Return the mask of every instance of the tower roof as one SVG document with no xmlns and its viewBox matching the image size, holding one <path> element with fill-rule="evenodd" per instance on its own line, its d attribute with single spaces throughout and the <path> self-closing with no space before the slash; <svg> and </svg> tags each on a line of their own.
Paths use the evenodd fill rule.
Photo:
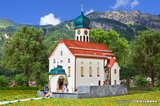
<svg viewBox="0 0 160 106">
<path fill-rule="evenodd" d="M 74 21 L 75 28 L 89 28 L 90 21 L 88 17 L 84 16 L 83 12 L 81 12 L 81 15 L 77 17 Z"/>
<path fill-rule="evenodd" d="M 51 75 L 64 74 L 66 74 L 64 68 L 63 70 L 62 66 L 58 65 L 56 68 L 52 69 L 51 70 L 49 73 Z"/>
</svg>

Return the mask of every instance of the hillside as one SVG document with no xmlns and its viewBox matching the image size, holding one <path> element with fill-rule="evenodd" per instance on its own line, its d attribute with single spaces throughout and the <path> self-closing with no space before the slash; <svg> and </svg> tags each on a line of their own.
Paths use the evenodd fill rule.
<svg viewBox="0 0 160 106">
<path fill-rule="evenodd" d="M 0 18 L 0 28 L 4 28 L 15 25 L 15 23 L 11 20 L 4 18 Z"/>
</svg>

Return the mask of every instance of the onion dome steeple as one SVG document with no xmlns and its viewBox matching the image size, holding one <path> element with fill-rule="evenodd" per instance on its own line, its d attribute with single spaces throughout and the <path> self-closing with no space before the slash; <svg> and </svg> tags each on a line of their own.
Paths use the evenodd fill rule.
<svg viewBox="0 0 160 106">
<path fill-rule="evenodd" d="M 83 11 L 81 11 L 81 15 L 77 17 L 74 21 L 75 28 L 89 28 L 90 21 L 88 17 L 84 16 Z"/>
<path fill-rule="evenodd" d="M 81 11 L 81 15 L 77 17 L 74 21 L 75 29 L 75 40 L 80 41 L 89 42 L 90 41 L 89 38 L 89 32 L 90 28 L 89 27 L 90 21 L 88 17 L 84 16 L 83 11 L 83 6 L 82 4 Z"/>
</svg>

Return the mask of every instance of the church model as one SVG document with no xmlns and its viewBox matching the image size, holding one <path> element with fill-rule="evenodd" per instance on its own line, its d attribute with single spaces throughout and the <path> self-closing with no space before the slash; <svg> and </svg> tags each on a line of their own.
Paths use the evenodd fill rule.
<svg viewBox="0 0 160 106">
<path fill-rule="evenodd" d="M 90 38 L 89 34 L 90 28 L 89 29 L 90 19 L 83 15 L 83 12 L 81 12 L 81 15 L 74 20 L 75 28 L 75 40 L 62 39 L 59 42 L 53 50 L 49 57 L 48 56 L 49 62 L 49 87 L 51 88 L 51 92 L 65 92 L 72 93 L 76 92 L 78 86 L 103 86 L 104 82 L 107 85 L 118 85 L 120 84 L 119 77 L 119 73 L 120 67 L 116 59 L 116 56 L 111 51 L 105 44 L 94 43 L 90 42 Z"/>
</svg>

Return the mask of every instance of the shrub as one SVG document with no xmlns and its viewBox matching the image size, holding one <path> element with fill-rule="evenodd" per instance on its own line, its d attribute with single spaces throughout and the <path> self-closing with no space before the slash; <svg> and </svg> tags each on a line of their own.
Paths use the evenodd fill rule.
<svg viewBox="0 0 160 106">
<path fill-rule="evenodd" d="M 134 78 L 134 82 L 137 87 L 146 87 L 148 83 L 148 82 L 145 78 L 141 76 L 138 76 Z"/>
</svg>

